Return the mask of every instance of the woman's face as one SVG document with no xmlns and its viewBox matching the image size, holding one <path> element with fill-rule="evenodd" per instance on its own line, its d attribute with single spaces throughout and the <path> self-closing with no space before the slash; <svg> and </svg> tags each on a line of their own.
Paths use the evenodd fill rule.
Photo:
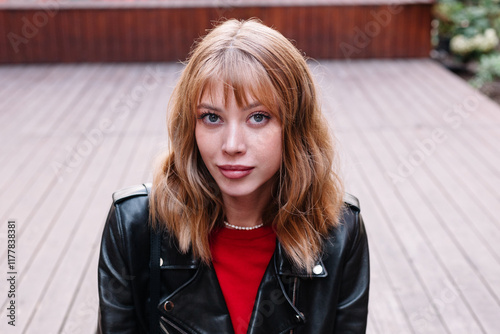
<svg viewBox="0 0 500 334">
<path fill-rule="evenodd" d="M 225 104 L 222 84 L 203 95 L 197 109 L 197 119 L 195 131 L 196 141 L 203 161 L 222 192 L 223 199 L 227 197 L 246 197 L 250 199 L 260 199 L 264 196 L 270 197 L 275 174 L 280 169 L 282 151 L 281 130 L 280 121 L 256 99 L 248 97 L 249 105 L 241 107 L 237 106 L 234 96 L 230 96 L 226 107 Z"/>
</svg>

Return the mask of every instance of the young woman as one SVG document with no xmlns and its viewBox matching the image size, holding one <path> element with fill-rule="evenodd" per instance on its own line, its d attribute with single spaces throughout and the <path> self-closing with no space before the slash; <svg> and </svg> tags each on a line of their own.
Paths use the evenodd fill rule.
<svg viewBox="0 0 500 334">
<path fill-rule="evenodd" d="M 277 333 L 313 334 L 330 333 L 364 333 L 366 328 L 369 279 L 369 263 L 367 239 L 356 198 L 344 194 L 342 183 L 335 169 L 334 150 L 306 61 L 295 47 L 278 32 L 254 20 L 245 21 L 229 20 L 216 27 L 195 46 L 171 99 L 169 121 L 170 150 L 156 168 L 153 184 L 125 189 L 113 195 L 114 201 L 104 230 L 99 265 L 99 331 L 103 333 Z"/>
</svg>

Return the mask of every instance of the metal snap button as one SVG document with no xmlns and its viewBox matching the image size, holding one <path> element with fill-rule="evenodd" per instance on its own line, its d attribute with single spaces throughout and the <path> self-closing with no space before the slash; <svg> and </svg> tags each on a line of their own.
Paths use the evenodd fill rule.
<svg viewBox="0 0 500 334">
<path fill-rule="evenodd" d="M 313 273 L 317 275 L 321 274 L 323 272 L 323 268 L 322 266 L 318 264 L 319 265 L 314 266 L 313 269 Z"/>
<path fill-rule="evenodd" d="M 164 305 L 164 309 L 168 312 L 172 310 L 174 307 L 174 303 L 170 301 L 166 301 Z"/>
<path fill-rule="evenodd" d="M 164 259 L 160 258 L 160 266 L 164 265 L 163 264 L 163 260 Z"/>
</svg>

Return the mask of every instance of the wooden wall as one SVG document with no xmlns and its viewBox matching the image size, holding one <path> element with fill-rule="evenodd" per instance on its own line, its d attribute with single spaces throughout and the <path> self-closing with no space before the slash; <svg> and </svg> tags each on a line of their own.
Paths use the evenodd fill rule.
<svg viewBox="0 0 500 334">
<path fill-rule="evenodd" d="M 311 57 L 318 59 L 342 59 L 412 57 L 427 57 L 430 50 L 431 3 L 402 5 L 361 5 L 273 7 L 195 8 L 83 8 L 77 9 L 65 8 L 48 11 L 40 9 L 0 9 L 0 63 L 51 62 L 126 62 L 149 61 L 176 61 L 185 59 L 194 39 L 204 34 L 219 17 L 236 18 L 258 17 L 266 24 L 276 28 L 289 38 L 295 40 L 297 47 Z"/>
</svg>

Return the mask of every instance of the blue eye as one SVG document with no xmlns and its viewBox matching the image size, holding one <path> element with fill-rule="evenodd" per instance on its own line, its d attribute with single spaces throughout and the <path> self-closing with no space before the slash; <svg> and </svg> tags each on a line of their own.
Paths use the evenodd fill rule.
<svg viewBox="0 0 500 334">
<path fill-rule="evenodd" d="M 216 115 L 214 114 L 210 114 L 206 117 L 208 120 L 208 121 L 213 123 L 218 122 L 216 121 L 220 118 Z"/>
<path fill-rule="evenodd" d="M 265 114 L 261 112 L 259 112 L 250 116 L 250 122 L 254 124 L 260 124 L 265 123 L 269 118 L 270 120 L 270 116 Z"/>
<path fill-rule="evenodd" d="M 261 122 L 265 119 L 263 115 L 261 114 L 256 114 L 258 115 L 254 115 L 253 117 L 256 122 Z"/>
<path fill-rule="evenodd" d="M 208 124 L 217 124 L 221 122 L 220 118 L 217 114 L 211 113 L 204 113 L 198 118 L 200 119 L 204 120 L 202 121 Z"/>
</svg>

